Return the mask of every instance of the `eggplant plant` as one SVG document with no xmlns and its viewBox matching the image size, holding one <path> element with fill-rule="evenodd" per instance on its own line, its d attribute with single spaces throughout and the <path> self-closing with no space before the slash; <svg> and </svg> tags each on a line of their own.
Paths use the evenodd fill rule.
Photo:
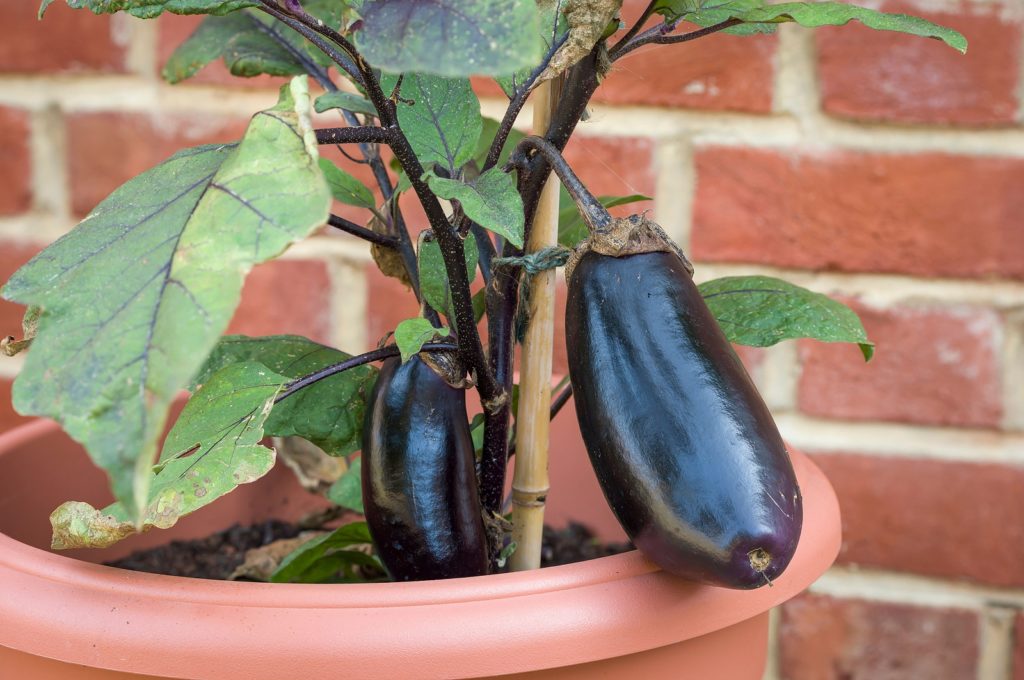
<svg viewBox="0 0 1024 680">
<path fill-rule="evenodd" d="M 105 547 L 135 533 L 173 526 L 179 518 L 268 473 L 278 458 L 267 437 L 302 437 L 348 466 L 326 493 L 332 501 L 366 516 L 305 543 L 280 564 L 273 581 L 345 581 L 379 570 L 398 580 L 481 575 L 500 569 L 508 557 L 536 552 L 538 516 L 548 489 L 516 479 L 510 523 L 504 494 L 509 456 L 515 451 L 517 476 L 544 469 L 546 423 L 571 397 L 596 474 L 618 519 L 640 551 L 680 577 L 742 589 L 768 584 L 785 568 L 799 540 L 802 508 L 793 470 L 775 423 L 729 343 L 764 347 L 792 337 L 859 344 L 867 361 L 874 350 L 856 314 L 835 300 L 765 276 L 729 277 L 695 285 L 686 255 L 645 214 L 613 219 L 606 208 L 648 199 L 640 195 L 593 197 L 561 156 L 603 77 L 636 49 L 668 49 L 716 33 L 768 34 L 783 22 L 812 27 L 858 21 L 872 28 L 934 38 L 966 51 L 961 34 L 921 19 L 831 2 L 766 4 L 761 0 L 654 0 L 630 23 L 621 20 L 619 0 L 69 0 L 71 7 L 150 19 L 165 13 L 208 15 L 167 61 L 162 76 L 180 83 L 219 58 L 239 77 L 288 76 L 275 106 L 256 113 L 240 141 L 184 149 L 116 189 L 78 225 L 10 277 L 1 294 L 28 307 L 22 337 L 3 342 L 8 355 L 28 350 L 12 396 L 19 413 L 55 418 L 108 475 L 116 502 L 102 509 L 70 499 L 52 512 L 53 548 Z M 224 336 L 248 272 L 326 225 L 366 241 L 383 273 L 403 281 L 422 313 L 401 323 L 372 351 L 356 355 L 297 336 Z M 566 322 L 571 384 L 550 396 L 550 291 L 556 268 L 566 264 L 569 298 Z M 483 118 L 469 76 L 494 77 L 509 100 L 501 121 Z M 373 189 L 318 153 L 329 144 L 372 171 Z M 398 198 L 412 191 L 430 226 L 412 234 Z M 535 137 L 515 130 L 516 120 L 533 96 Z M 366 211 L 358 222 L 331 213 L 333 200 Z M 522 381 L 514 385 L 514 348 L 524 341 Z M 477 390 L 483 413 L 467 415 L 466 390 Z M 172 425 L 169 414 L 183 389 L 190 397 Z M 314 127 L 316 120 L 337 117 L 337 127 Z M 694 45 L 680 58 L 700 59 Z M 552 169 L 564 184 L 560 199 Z"/>
</svg>

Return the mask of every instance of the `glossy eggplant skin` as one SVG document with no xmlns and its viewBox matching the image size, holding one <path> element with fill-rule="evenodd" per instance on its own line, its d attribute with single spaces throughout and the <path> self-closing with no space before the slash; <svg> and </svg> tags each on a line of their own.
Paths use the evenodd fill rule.
<svg viewBox="0 0 1024 680">
<path fill-rule="evenodd" d="M 362 482 L 365 516 L 380 557 L 394 581 L 427 580 L 482 575 L 488 572 L 488 551 L 475 474 L 474 449 L 466 415 L 465 391 L 452 388 L 416 355 L 403 365 L 396 357 L 384 362 L 365 415 L 362 455 Z"/>
<path fill-rule="evenodd" d="M 796 549 L 802 522 L 801 498 L 793 468 L 772 417 L 678 256 L 660 251 L 612 258 L 592 251 L 584 254 L 575 266 L 569 284 L 566 325 L 569 366 L 578 419 L 591 461 L 609 504 L 631 540 L 649 558 L 665 570 L 688 579 L 726 587 L 748 589 L 767 584 L 784 571 Z"/>
</svg>

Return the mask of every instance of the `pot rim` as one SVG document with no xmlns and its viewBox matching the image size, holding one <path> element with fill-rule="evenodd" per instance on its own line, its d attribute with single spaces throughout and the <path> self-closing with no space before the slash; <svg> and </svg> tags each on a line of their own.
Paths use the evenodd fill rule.
<svg viewBox="0 0 1024 680">
<path fill-rule="evenodd" d="M 833 563 L 840 547 L 839 510 L 835 495 L 823 473 L 802 452 L 790 451 L 805 502 L 804 526 L 799 545 L 788 569 L 769 587 L 740 591 L 686 582 L 663 572 L 636 551 L 537 571 L 423 582 L 360 584 L 276 584 L 218 581 L 148 574 L 88 563 L 24 544 L 0 533 L 0 592 L 0 645 L 69 662 L 160 675 L 188 673 L 187 677 L 216 677 L 231 648 L 251 652 L 247 678 L 286 677 L 313 654 L 326 670 L 339 663 L 359 677 L 423 677 L 486 676 L 576 664 L 642 651 L 707 634 L 765 612 L 802 591 Z M 39 420 L 0 435 L 0 455 L 60 429 L 56 423 Z M 373 671 L 368 654 L 385 649 L 395 658 Z M 266 659 L 268 642 L 290 647 L 277 662 Z M 182 648 L 209 647 L 195 659 L 182 660 Z M 555 646 L 554 652 L 542 656 L 535 652 L 542 639 Z M 285 632 L 302 630 L 293 640 Z"/>
</svg>

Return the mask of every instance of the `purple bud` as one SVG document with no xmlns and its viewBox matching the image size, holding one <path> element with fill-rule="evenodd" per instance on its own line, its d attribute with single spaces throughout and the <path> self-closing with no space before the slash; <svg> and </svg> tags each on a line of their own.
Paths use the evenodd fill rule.
<svg viewBox="0 0 1024 680">
<path fill-rule="evenodd" d="M 285 5 L 288 10 L 294 13 L 304 14 L 304 10 L 301 3 L 301 0 L 284 0 Z"/>
</svg>

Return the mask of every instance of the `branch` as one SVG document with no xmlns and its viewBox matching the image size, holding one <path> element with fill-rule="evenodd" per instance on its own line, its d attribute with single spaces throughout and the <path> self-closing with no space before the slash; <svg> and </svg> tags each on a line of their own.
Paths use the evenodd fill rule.
<svg viewBox="0 0 1024 680">
<path fill-rule="evenodd" d="M 614 59 L 614 55 L 634 37 L 635 37 L 654 13 L 655 7 L 658 3 L 657 0 L 651 0 L 641 15 L 629 30 L 609 51 L 609 55 Z"/>
<path fill-rule="evenodd" d="M 350 358 L 346 360 L 326 367 L 315 372 L 294 380 L 286 384 L 285 389 L 275 398 L 274 403 L 278 403 L 307 387 L 334 375 L 363 365 L 400 355 L 400 351 L 397 345 L 390 345 L 359 355 Z M 453 345 L 446 343 L 428 343 L 421 346 L 420 352 L 452 351 L 456 349 Z"/>
<path fill-rule="evenodd" d="M 508 165 L 528 169 L 533 162 L 541 158 L 551 167 L 575 202 L 590 231 L 599 231 L 611 225 L 611 218 L 607 210 L 590 192 L 567 163 L 557 147 L 543 137 L 530 136 L 523 139 L 510 157 Z M 532 158 L 527 156 L 526 150 L 532 148 L 538 153 Z"/>
<path fill-rule="evenodd" d="M 376 232 L 366 228 L 339 216 L 331 214 L 328 219 L 328 224 L 340 230 L 381 246 L 395 249 L 399 249 L 399 242 L 397 238 Z"/>
<path fill-rule="evenodd" d="M 372 143 L 377 144 L 381 143 L 388 144 L 392 141 L 392 136 L 389 130 L 382 127 L 370 126 L 360 126 L 356 127 L 348 127 L 326 128 L 315 130 L 318 144 L 323 145 L 345 144 L 354 143 L 363 144 Z"/>
<path fill-rule="evenodd" d="M 274 17 L 302 35 L 320 49 L 358 84 L 363 84 L 363 76 L 352 61 L 348 59 L 319 35 L 319 31 L 292 15 L 285 12 L 271 0 L 257 0 L 260 4 L 259 9 Z"/>
<path fill-rule="evenodd" d="M 732 18 L 719 23 L 688 33 L 677 35 L 665 35 L 675 28 L 678 22 L 667 22 L 642 33 L 629 43 L 623 46 L 612 55 L 612 61 L 616 61 L 636 49 L 647 44 L 671 44 L 687 42 L 719 32 L 742 23 L 739 19 Z"/>
</svg>

